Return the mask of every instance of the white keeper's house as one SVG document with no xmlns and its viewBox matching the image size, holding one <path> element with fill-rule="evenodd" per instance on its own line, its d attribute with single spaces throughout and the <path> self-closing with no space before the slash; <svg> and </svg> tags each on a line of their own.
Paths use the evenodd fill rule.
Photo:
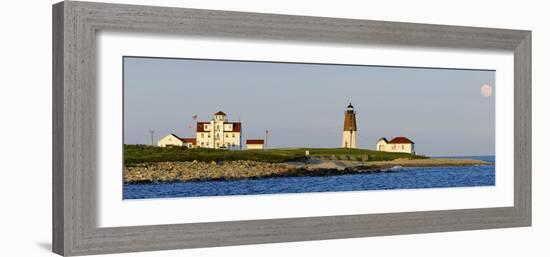
<svg viewBox="0 0 550 257">
<path fill-rule="evenodd" d="M 414 142 L 409 139 L 405 137 L 396 137 L 389 141 L 385 138 L 383 137 L 378 140 L 378 141 L 376 145 L 376 149 L 379 151 L 392 152 L 400 152 L 413 154 L 415 153 L 414 146 Z"/>
<path fill-rule="evenodd" d="M 196 138 L 181 138 L 171 133 L 161 139 L 157 143 L 159 147 L 176 146 L 180 146 L 190 148 L 201 147 L 205 148 L 226 149 L 240 149 L 241 145 L 241 135 L 242 129 L 241 122 L 232 122 L 228 121 L 227 116 L 224 112 L 220 111 L 214 114 L 214 118 L 210 121 L 204 122 L 197 122 L 196 127 Z"/>
<path fill-rule="evenodd" d="M 240 149 L 241 145 L 241 135 L 242 129 L 241 122 L 232 122 L 228 121 L 227 116 L 224 112 L 220 111 L 214 114 L 214 118 L 210 121 L 206 122 L 197 122 L 196 131 L 196 145 L 199 147 L 221 149 L 219 148 L 228 149 Z"/>
</svg>

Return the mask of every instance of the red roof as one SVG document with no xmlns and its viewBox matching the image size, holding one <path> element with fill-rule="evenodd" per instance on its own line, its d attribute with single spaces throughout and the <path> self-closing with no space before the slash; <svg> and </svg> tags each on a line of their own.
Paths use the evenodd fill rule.
<svg viewBox="0 0 550 257">
<path fill-rule="evenodd" d="M 241 132 L 241 122 L 233 122 L 232 125 L 233 123 L 233 128 L 232 132 Z"/>
<path fill-rule="evenodd" d="M 185 143 L 191 143 L 192 145 L 196 145 L 196 138 L 180 138 L 181 141 Z"/>
<path fill-rule="evenodd" d="M 232 130 L 225 132 L 241 132 L 241 122 L 230 122 L 224 124 L 231 124 L 233 125 Z M 210 122 L 197 122 L 196 132 L 206 132 L 204 128 L 205 123 L 206 124 L 210 124 Z"/>
<path fill-rule="evenodd" d="M 184 143 L 190 143 L 194 145 L 196 145 L 196 138 L 182 138 L 172 133 L 169 135 L 171 135 L 178 139 Z"/>
<path fill-rule="evenodd" d="M 205 124 L 209 124 L 209 122 L 197 122 L 197 126 L 196 131 L 199 132 L 205 132 L 204 127 Z"/>
<path fill-rule="evenodd" d="M 409 139 L 405 137 L 396 137 L 390 141 L 388 142 L 391 144 L 406 144 L 411 143 L 409 144 L 414 144 L 414 142 Z"/>
<path fill-rule="evenodd" d="M 264 140 L 262 139 L 248 139 L 247 141 L 246 139 L 246 144 L 264 144 Z"/>
<path fill-rule="evenodd" d="M 221 111 L 217 111 L 219 112 L 215 113 L 215 115 L 225 115 L 223 116 L 227 115 L 223 112 Z"/>
</svg>

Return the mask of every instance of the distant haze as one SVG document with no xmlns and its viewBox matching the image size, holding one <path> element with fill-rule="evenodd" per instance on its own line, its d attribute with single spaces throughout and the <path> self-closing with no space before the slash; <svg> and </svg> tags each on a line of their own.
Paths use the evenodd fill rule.
<svg viewBox="0 0 550 257">
<path fill-rule="evenodd" d="M 414 141 L 417 153 L 434 156 L 481 155 L 493 155 L 495 150 L 495 71 L 389 67 L 282 63 L 124 57 L 124 144 L 151 144 L 149 130 L 154 130 L 155 141 L 169 133 L 173 133 L 181 137 L 195 137 L 195 122 L 192 117 L 197 114 L 199 121 L 209 121 L 215 112 L 221 110 L 227 113 L 230 121 L 241 121 L 243 125 L 243 139 L 265 138 L 265 131 L 269 130 L 269 148 L 288 147 L 340 147 L 345 108 L 351 101 L 357 113 L 358 134 L 357 143 L 360 148 L 375 149 L 376 141 L 381 137 L 405 136 Z M 481 88 L 484 84 L 492 88 L 492 95 L 482 95 Z"/>
</svg>

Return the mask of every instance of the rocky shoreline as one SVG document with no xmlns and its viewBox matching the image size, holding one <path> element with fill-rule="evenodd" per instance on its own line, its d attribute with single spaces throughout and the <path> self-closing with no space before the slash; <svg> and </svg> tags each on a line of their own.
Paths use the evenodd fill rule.
<svg viewBox="0 0 550 257">
<path fill-rule="evenodd" d="M 220 162 L 201 162 L 197 161 L 187 162 L 168 162 L 146 163 L 124 167 L 124 183 L 133 183 L 176 182 L 251 179 L 275 177 L 312 176 L 326 176 L 359 173 L 388 172 L 400 167 L 423 167 L 446 166 L 493 165 L 493 163 L 478 160 L 460 159 L 398 159 L 390 161 L 374 161 L 370 162 L 354 161 L 332 161 L 312 159 L 303 162 L 271 163 L 241 160 Z"/>
</svg>

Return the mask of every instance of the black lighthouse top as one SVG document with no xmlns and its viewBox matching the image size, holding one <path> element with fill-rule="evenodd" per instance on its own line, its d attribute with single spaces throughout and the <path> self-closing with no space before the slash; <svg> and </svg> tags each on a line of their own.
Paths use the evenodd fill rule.
<svg viewBox="0 0 550 257">
<path fill-rule="evenodd" d="M 346 113 L 354 113 L 354 108 L 352 104 L 351 103 L 347 106 Z"/>
</svg>

